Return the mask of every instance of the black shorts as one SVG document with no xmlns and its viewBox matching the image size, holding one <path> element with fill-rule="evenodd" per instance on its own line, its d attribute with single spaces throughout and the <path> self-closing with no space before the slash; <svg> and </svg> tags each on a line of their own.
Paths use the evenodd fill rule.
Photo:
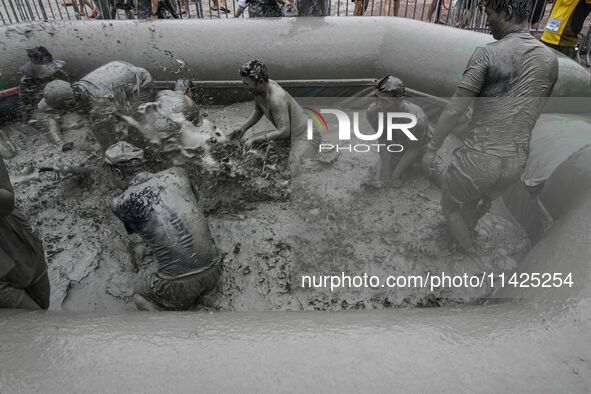
<svg viewBox="0 0 591 394">
<path fill-rule="evenodd" d="M 482 199 L 491 201 L 498 197 L 506 190 L 521 178 L 526 164 L 527 156 L 523 153 L 505 157 L 496 156 L 465 148 L 459 148 L 454 151 L 452 160 L 443 179 L 443 190 L 441 204 L 444 215 L 448 214 L 457 207 L 466 204 L 477 204 Z"/>
<path fill-rule="evenodd" d="M 216 264 L 204 271 L 194 274 L 176 279 L 167 279 L 160 276 L 158 272 L 152 273 L 144 273 L 144 277 L 137 292 L 152 302 L 165 308 L 171 310 L 186 310 L 195 304 L 200 296 L 212 290 L 217 284 L 222 272 L 222 264 L 221 257 Z"/>
</svg>

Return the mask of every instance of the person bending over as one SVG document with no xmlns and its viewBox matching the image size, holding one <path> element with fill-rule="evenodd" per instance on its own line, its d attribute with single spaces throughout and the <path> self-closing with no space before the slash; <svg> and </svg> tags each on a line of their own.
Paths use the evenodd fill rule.
<svg viewBox="0 0 591 394">
<path fill-rule="evenodd" d="M 245 145 L 249 147 L 254 144 L 272 140 L 287 139 L 291 140 L 290 163 L 297 166 L 303 161 L 314 158 L 318 151 L 321 138 L 317 130 L 314 130 L 312 140 L 307 139 L 307 127 L 308 119 L 303 110 L 296 100 L 277 83 L 269 78 L 266 65 L 258 60 L 252 60 L 242 66 L 239 72 L 245 86 L 254 96 L 255 109 L 245 124 L 233 132 L 233 136 L 241 137 L 264 116 L 275 126 L 276 130 L 266 132 L 253 136 L 246 141 Z"/>
<path fill-rule="evenodd" d="M 469 61 L 463 76 L 453 96 L 441 115 L 426 153 L 423 158 L 423 166 L 430 166 L 445 139 L 456 126 L 458 121 L 469 105 L 473 103 L 473 114 L 470 127 L 461 147 L 454 151 L 453 157 L 444 177 L 441 205 L 451 235 L 458 245 L 466 251 L 472 250 L 474 229 L 478 221 L 490 208 L 493 199 L 497 198 L 512 184 L 520 180 L 528 158 L 531 132 L 557 80 L 558 74 L 558 62 L 554 53 L 531 35 L 528 30 L 528 18 L 531 12 L 531 0 L 485 0 L 479 7 L 484 7 L 493 36 L 497 41 L 477 48 Z"/>
<path fill-rule="evenodd" d="M 142 150 L 126 142 L 118 142 L 105 151 L 105 162 L 110 170 L 113 182 L 124 192 L 112 200 L 111 209 L 123 223 L 128 233 L 138 233 L 149 246 L 157 262 L 158 268 L 156 272 L 142 271 L 140 284 L 135 291 L 134 300 L 139 310 L 184 310 L 194 305 L 200 296 L 211 290 L 216 286 L 222 271 L 222 255 L 218 250 L 210 233 L 207 220 L 197 204 L 197 195 L 184 168 L 175 167 L 156 173 L 148 172 L 144 160 L 144 154 Z"/>
<path fill-rule="evenodd" d="M 404 150 L 400 153 L 390 152 L 385 149 L 379 150 L 380 157 L 375 168 L 375 178 L 373 185 L 377 187 L 384 185 L 395 187 L 400 187 L 402 183 L 401 177 L 413 163 L 423 153 L 429 137 L 429 123 L 425 112 L 418 106 L 403 99 L 405 92 L 405 85 L 399 78 L 389 75 L 376 82 L 375 93 L 376 101 L 367 108 L 366 116 L 370 124 L 376 132 L 379 128 L 380 116 L 382 117 L 382 129 L 385 128 L 387 113 L 403 112 L 413 114 L 417 119 L 417 124 L 409 130 L 418 140 L 414 141 L 410 139 L 403 133 L 393 133 L 394 141 L 388 141 L 385 130 L 379 139 L 379 143 L 387 145 L 394 143 L 403 146 Z"/>
<path fill-rule="evenodd" d="M 38 105 L 39 110 L 49 113 L 57 111 L 73 110 L 83 113 L 90 113 L 92 133 L 104 149 L 114 143 L 117 134 L 116 121 L 113 115 L 116 111 L 122 113 L 131 113 L 139 102 L 152 101 L 152 78 L 149 72 L 143 68 L 121 61 L 113 61 L 94 70 L 77 81 L 71 84 L 60 80 L 52 81 L 46 85 L 43 93 L 44 97 Z"/>
</svg>

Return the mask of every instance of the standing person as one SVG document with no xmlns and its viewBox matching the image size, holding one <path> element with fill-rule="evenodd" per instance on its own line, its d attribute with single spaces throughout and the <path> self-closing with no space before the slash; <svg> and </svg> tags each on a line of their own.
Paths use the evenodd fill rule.
<svg viewBox="0 0 591 394">
<path fill-rule="evenodd" d="M 98 12 L 94 4 L 91 0 L 78 0 L 77 2 L 77 6 L 79 13 L 80 16 L 86 16 L 86 12 L 84 6 L 85 4 L 92 11 L 88 18 L 96 18 Z M 73 4 L 74 6 L 74 2 L 77 0 L 73 0 Z"/>
<path fill-rule="evenodd" d="M 591 0 L 556 0 L 541 38 L 541 41 L 550 47 L 574 59 L 576 58 L 576 47 L 578 43 L 580 33 L 583 27 L 585 20 L 591 11 Z"/>
<path fill-rule="evenodd" d="M 233 132 L 234 136 L 243 136 L 245 132 L 257 123 L 264 115 L 275 126 L 276 130 L 265 132 L 254 136 L 246 141 L 246 146 L 249 147 L 256 143 L 282 139 L 290 139 L 291 143 L 290 158 L 290 163 L 296 165 L 305 160 L 313 158 L 317 153 L 321 138 L 317 130 L 313 130 L 313 140 L 307 140 L 307 127 L 308 119 L 303 110 L 293 97 L 274 81 L 269 78 L 266 65 L 258 60 L 252 60 L 242 66 L 239 72 L 246 87 L 254 94 L 255 109 L 245 124 Z"/>
<path fill-rule="evenodd" d="M 363 16 L 365 11 L 367 10 L 369 4 L 369 0 L 355 0 L 354 16 Z"/>
<path fill-rule="evenodd" d="M 399 78 L 389 75 L 377 82 L 375 89 L 376 102 L 370 105 L 366 113 L 368 121 L 375 131 L 379 130 L 379 116 L 385 116 L 389 112 L 393 113 L 398 112 L 410 113 L 416 116 L 418 122 L 410 131 L 418 140 L 413 142 L 404 135 L 395 134 L 395 141 L 387 141 L 387 133 L 383 133 L 378 142 L 385 145 L 393 142 L 404 147 L 404 151 L 399 153 L 388 152 L 385 148 L 379 151 L 380 157 L 376 165 L 375 172 L 376 179 L 372 184 L 378 187 L 385 185 L 397 188 L 402 185 L 401 177 L 423 152 L 428 140 L 429 123 L 425 112 L 418 106 L 403 99 L 405 92 L 405 85 Z"/>
<path fill-rule="evenodd" d="M 212 12 L 213 11 L 217 12 L 218 10 L 223 13 L 226 14 L 230 12 L 231 11 L 227 8 L 226 1 L 227 0 L 212 0 L 213 4 L 214 5 L 210 8 Z"/>
<path fill-rule="evenodd" d="M 250 4 L 250 0 L 238 0 L 238 8 L 235 14 L 235 18 L 239 18 L 249 6 Z"/>
<path fill-rule="evenodd" d="M 436 14 L 435 19 L 432 23 L 441 23 L 440 20 L 442 8 L 444 0 L 433 0 L 430 4 L 427 17 L 427 22 L 431 22 L 433 17 L 433 13 L 437 10 Z"/>
<path fill-rule="evenodd" d="M 7 170 L 2 159 L 0 157 L 0 308 L 39 309 L 49 309 L 50 288 L 43 246 L 41 241 L 34 233 L 32 228 L 22 214 L 15 209 L 15 198 Z"/>
<path fill-rule="evenodd" d="M 472 5 L 473 1 L 474 0 L 462 0 L 461 2 L 461 6 L 460 27 L 463 28 L 467 27 L 470 23 L 473 18 L 474 14 Z"/>
<path fill-rule="evenodd" d="M 528 32 L 528 18 L 531 12 L 531 0 L 489 0 L 483 4 L 493 36 L 497 41 L 476 49 L 453 96 L 441 115 L 426 153 L 423 158 L 423 166 L 430 166 L 443 143 L 469 105 L 474 101 L 471 128 L 464 140 L 463 146 L 454 151 L 453 158 L 444 177 L 441 205 L 451 236 L 462 249 L 469 251 L 473 249 L 473 232 L 478 221 L 488 210 L 493 201 L 522 176 L 528 156 L 531 132 L 558 78 L 558 60 L 552 52 Z"/>
<path fill-rule="evenodd" d="M 381 9 L 381 11 L 380 15 L 383 16 L 398 16 L 399 12 L 399 10 L 400 0 L 382 0 Z"/>
<path fill-rule="evenodd" d="M 222 271 L 222 255 L 218 250 L 210 233 L 207 220 L 197 204 L 197 193 L 183 168 L 175 167 L 156 173 L 148 173 L 142 150 L 125 142 L 118 142 L 105 151 L 105 161 L 110 171 L 113 181 L 123 192 L 113 200 L 111 206 L 114 213 L 123 223 L 128 233 L 137 233 L 147 243 L 156 259 L 158 267 L 156 272 L 142 271 L 141 282 L 134 295 L 134 300 L 138 309 L 147 310 L 167 309 L 172 310 L 185 310 L 194 305 L 200 296 L 211 290 L 216 286 Z"/>
</svg>

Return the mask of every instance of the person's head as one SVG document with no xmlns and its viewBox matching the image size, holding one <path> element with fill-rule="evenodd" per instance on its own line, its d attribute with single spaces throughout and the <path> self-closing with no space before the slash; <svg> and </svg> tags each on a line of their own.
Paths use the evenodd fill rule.
<svg viewBox="0 0 591 394">
<path fill-rule="evenodd" d="M 375 90 L 375 96 L 377 99 L 377 103 L 382 105 L 391 104 L 389 105 L 399 104 L 405 94 L 405 86 L 403 82 L 398 78 L 390 75 L 384 77 L 376 83 Z"/>
<path fill-rule="evenodd" d="M 487 21 L 494 39 L 501 39 L 509 32 L 511 27 L 516 27 L 526 25 L 529 17 L 532 11 L 532 0 L 480 0 L 479 7 L 487 14 Z"/>
<path fill-rule="evenodd" d="M 193 98 L 195 86 L 195 83 L 190 80 L 186 79 L 180 79 L 176 81 L 175 87 L 175 91 L 180 91 L 184 93 L 187 97 Z"/>
<path fill-rule="evenodd" d="M 240 68 L 239 72 L 242 79 L 247 89 L 255 91 L 259 89 L 267 83 L 269 79 L 266 65 L 258 60 L 253 60 L 246 63 Z"/>
<path fill-rule="evenodd" d="M 31 49 L 27 49 L 27 54 L 31 63 L 27 64 L 31 71 L 30 75 L 37 78 L 47 78 L 53 76 L 57 72 L 65 65 L 65 62 L 60 60 L 54 60 L 52 55 L 44 46 L 39 46 Z"/>
<path fill-rule="evenodd" d="M 109 169 L 112 180 L 115 185 L 121 189 L 125 189 L 129 186 L 130 182 L 135 175 L 141 172 L 146 172 L 147 168 L 145 162 L 143 150 L 135 146 L 124 141 L 120 141 L 109 147 L 105 152 L 105 166 Z"/>
<path fill-rule="evenodd" d="M 49 51 L 43 46 L 38 46 L 40 47 L 35 47 L 27 50 L 27 54 L 32 64 L 36 65 L 40 65 L 47 64 L 53 62 L 53 57 Z"/>
<path fill-rule="evenodd" d="M 43 97 L 46 103 L 50 106 L 56 109 L 67 109 L 74 101 L 75 96 L 73 90 L 71 86 L 68 82 L 61 80 L 55 80 L 48 83 L 45 87 L 43 91 Z"/>
</svg>

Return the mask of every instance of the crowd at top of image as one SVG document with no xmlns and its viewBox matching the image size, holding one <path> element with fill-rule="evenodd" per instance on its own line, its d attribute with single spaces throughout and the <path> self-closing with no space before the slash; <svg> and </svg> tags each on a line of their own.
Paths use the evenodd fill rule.
<svg viewBox="0 0 591 394">
<path fill-rule="evenodd" d="M 289 161 L 293 175 L 312 167 L 323 139 L 317 131 L 309 138 L 308 119 L 301 106 L 280 84 L 271 79 L 265 63 L 253 59 L 240 67 L 237 74 L 254 98 L 254 110 L 244 124 L 227 131 L 202 118 L 192 97 L 193 87 L 190 81 L 179 80 L 174 90 L 152 91 L 152 77 L 146 69 L 121 61 L 109 62 L 76 81 L 69 81 L 60 61 L 54 60 L 47 49 L 39 47 L 28 51 L 31 62 L 22 68 L 23 115 L 56 144 L 62 144 L 58 118 L 67 112 L 76 111 L 89 118 L 92 135 L 102 147 L 106 169 L 122 193 L 114 198 L 111 207 L 128 232 L 139 234 L 153 252 L 159 266 L 155 272 L 141 271 L 142 280 L 133 297 L 139 310 L 180 310 L 192 307 L 203 294 L 214 288 L 222 273 L 222 257 L 210 233 L 206 217 L 197 204 L 198 185 L 192 184 L 181 164 L 198 160 L 205 168 L 219 165 L 208 153 L 212 144 L 240 140 L 246 149 L 262 149 L 269 141 L 286 140 L 291 143 Z M 419 140 L 410 143 L 405 139 L 403 152 L 381 151 L 370 186 L 399 188 L 409 174 L 408 169 L 416 162 L 441 186 L 441 207 L 450 237 L 460 250 L 469 254 L 474 252 L 475 227 L 482 216 L 490 209 L 492 201 L 522 177 L 529 155 L 531 132 L 558 78 L 557 54 L 529 34 L 528 18 L 532 10 L 532 2 L 527 0 L 490 0 L 484 7 L 495 42 L 476 48 L 452 97 L 434 125 L 430 125 L 423 108 L 407 100 L 405 83 L 394 75 L 381 76 L 376 82 L 373 102 L 366 112 L 368 123 L 375 129 L 379 128 L 379 115 L 388 112 L 406 112 L 416 116 L 417 122 L 411 131 Z M 15 198 L 8 174 L 3 164 L 0 170 L 0 254 L 0 307 L 39 309 L 48 307 L 49 284 L 42 244 L 15 208 Z M 172 158 L 170 168 L 151 174 L 144 151 L 127 139 L 129 127 L 138 130 L 147 142 Z M 453 153 L 451 163 L 442 169 L 438 164 L 440 148 L 451 133 L 463 142 Z M 247 132 L 265 116 L 275 129 L 257 134 Z M 473 109 L 468 127 L 462 127 L 469 107 Z M 497 98 L 493 100 L 479 100 L 475 98 Z"/>
</svg>

